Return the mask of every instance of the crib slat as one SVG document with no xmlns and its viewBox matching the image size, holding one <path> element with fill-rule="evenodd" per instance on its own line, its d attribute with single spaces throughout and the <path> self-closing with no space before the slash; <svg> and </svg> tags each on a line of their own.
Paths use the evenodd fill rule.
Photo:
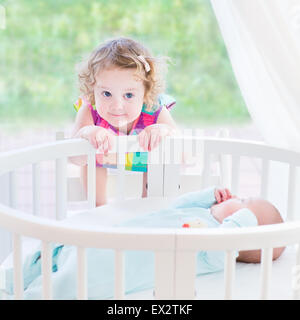
<svg viewBox="0 0 300 320">
<path fill-rule="evenodd" d="M 16 187 L 16 173 L 15 171 L 11 171 L 10 173 L 9 171 L 9 206 L 12 208 L 16 208 L 17 204 Z"/>
<path fill-rule="evenodd" d="M 125 168 L 126 160 L 127 140 L 122 139 L 122 137 L 118 137 L 117 142 L 117 166 L 118 170 L 117 175 L 117 192 L 116 197 L 118 201 L 121 201 L 125 199 Z"/>
<path fill-rule="evenodd" d="M 159 146 L 155 149 L 148 153 L 148 189 L 147 191 L 148 197 L 162 197 L 164 193 L 164 153 L 162 152 L 164 149 L 164 140 L 162 140 Z"/>
<path fill-rule="evenodd" d="M 288 201 L 287 220 L 290 221 L 291 221 L 295 219 L 295 200 L 296 180 L 296 168 L 294 165 L 290 165 L 289 168 L 288 187 Z"/>
<path fill-rule="evenodd" d="M 176 263 L 175 268 L 175 299 L 195 299 L 196 295 L 195 294 L 195 290 L 196 268 L 196 252 L 186 251 L 176 251 L 175 262 Z"/>
<path fill-rule="evenodd" d="M 65 157 L 58 159 L 56 161 L 56 218 L 57 220 L 61 220 L 65 218 L 67 209 L 67 202 L 66 204 L 67 196 L 67 160 Z"/>
<path fill-rule="evenodd" d="M 228 188 L 232 187 L 231 186 L 231 174 L 230 176 L 231 170 L 231 156 L 226 154 L 222 154 L 219 156 L 220 168 L 220 173 L 221 177 L 220 178 L 220 182 L 221 186 Z"/>
<path fill-rule="evenodd" d="M 22 263 L 22 255 L 21 236 L 18 234 L 14 234 L 13 237 L 13 255 L 14 275 L 14 299 L 18 300 L 23 299 L 23 290 L 24 286 L 23 282 Z"/>
<path fill-rule="evenodd" d="M 36 163 L 32 164 L 32 202 L 33 204 L 32 209 L 32 213 L 37 216 L 39 215 L 40 207 L 40 163 Z"/>
<path fill-rule="evenodd" d="M 52 264 L 51 247 L 49 243 L 43 241 L 42 244 L 41 258 L 42 270 L 42 277 L 43 295 L 43 299 L 46 300 L 51 300 L 52 298 L 52 287 L 51 282 Z"/>
<path fill-rule="evenodd" d="M 165 159 L 164 174 L 164 196 L 177 196 L 179 191 L 180 175 L 181 162 L 182 154 L 182 139 L 170 139 L 170 137 L 166 137 L 165 142 L 165 151 L 164 155 Z"/>
<path fill-rule="evenodd" d="M 205 188 L 209 186 L 210 184 L 210 170 L 212 158 L 212 156 L 211 154 L 206 152 L 205 147 L 204 149 L 204 154 L 203 165 L 202 182 L 202 188 Z"/>
<path fill-rule="evenodd" d="M 292 278 L 293 285 L 292 290 L 293 288 L 293 299 L 295 300 L 299 300 L 300 298 L 300 243 L 298 243 L 296 249 L 296 265 L 294 266 L 293 273 L 293 280 Z"/>
<path fill-rule="evenodd" d="M 118 165 L 117 180 L 117 192 L 116 197 L 118 201 L 121 201 L 125 199 L 125 174 L 126 174 L 124 165 Z"/>
<path fill-rule="evenodd" d="M 87 298 L 87 277 L 86 258 L 85 248 L 77 247 L 77 296 L 78 300 L 86 300 Z"/>
<path fill-rule="evenodd" d="M 124 271 L 125 273 L 124 264 L 124 252 L 121 250 L 115 250 L 115 299 L 119 300 L 124 299 Z"/>
<path fill-rule="evenodd" d="M 240 164 L 240 157 L 235 155 L 233 155 L 232 158 L 232 170 L 231 185 L 231 189 L 233 194 L 237 194 L 238 193 L 239 183 Z"/>
<path fill-rule="evenodd" d="M 183 153 L 189 156 L 189 157 L 193 157 L 198 150 L 198 153 L 196 154 L 201 156 L 201 150 L 203 156 L 203 142 L 202 144 L 190 138 L 193 136 L 193 129 L 185 129 L 184 132 L 186 138 L 183 137 L 183 146 L 182 144 Z M 202 147 L 202 149 L 198 148 L 197 150 L 197 147 Z M 178 162 L 181 163 L 181 162 L 182 161 Z"/>
<path fill-rule="evenodd" d="M 164 192 L 163 194 L 165 197 L 170 196 L 177 196 L 179 192 L 180 174 L 180 165 L 173 164 L 169 164 L 164 167 Z"/>
<path fill-rule="evenodd" d="M 154 295 L 155 299 L 174 299 L 174 288 L 175 268 L 174 264 L 175 256 L 174 252 L 168 252 L 162 251 L 164 252 L 155 252 L 155 290 Z"/>
<path fill-rule="evenodd" d="M 261 185 L 260 196 L 265 199 L 268 197 L 269 176 L 270 161 L 266 159 L 262 159 L 262 166 L 261 181 Z"/>
<path fill-rule="evenodd" d="M 225 286 L 224 299 L 232 299 L 233 293 L 233 288 L 235 272 L 236 260 L 235 251 L 227 251 L 226 254 L 225 258 L 224 273 L 224 280 Z"/>
<path fill-rule="evenodd" d="M 88 174 L 87 189 L 88 187 L 87 195 L 88 203 L 90 208 L 95 208 L 96 206 L 96 159 L 95 161 L 96 157 L 95 151 L 91 151 L 88 155 L 88 171 L 87 176 Z"/>
<path fill-rule="evenodd" d="M 267 299 L 268 297 L 269 290 L 271 278 L 272 265 L 272 261 L 273 249 L 271 248 L 263 248 L 261 252 L 261 284 L 260 299 L 263 300 Z"/>
</svg>

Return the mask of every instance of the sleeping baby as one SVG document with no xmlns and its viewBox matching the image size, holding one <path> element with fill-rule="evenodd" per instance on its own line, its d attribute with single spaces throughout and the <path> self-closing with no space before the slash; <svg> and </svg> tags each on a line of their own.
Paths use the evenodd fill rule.
<svg viewBox="0 0 300 320">
<path fill-rule="evenodd" d="M 270 202 L 259 198 L 253 198 L 241 199 L 232 195 L 228 189 L 212 187 L 201 191 L 187 193 L 177 198 L 168 208 L 139 216 L 114 226 L 117 227 L 160 228 L 204 227 L 213 228 L 226 228 L 247 227 L 278 223 L 283 222 L 279 212 Z M 114 294 L 114 251 L 109 249 L 102 249 L 86 248 L 88 295 L 88 299 L 105 299 L 112 298 Z M 59 245 L 53 244 L 52 259 L 52 287 L 53 299 L 76 299 L 77 289 L 76 285 L 77 279 L 77 255 L 75 246 Z M 154 253 L 149 251 L 125 251 L 124 257 L 125 271 L 125 294 L 133 293 L 142 290 L 153 288 L 154 284 Z M 26 258 L 23 268 L 24 288 L 24 299 L 42 299 L 41 253 L 37 250 Z M 197 276 L 223 270 L 225 255 L 223 251 L 198 251 L 196 258 L 196 268 Z M 237 261 L 251 263 L 260 262 L 260 249 L 236 252 Z M 9 295 L 13 294 L 13 269 L 8 269 L 6 275 L 6 293 Z M 277 259 L 285 248 L 274 248 L 273 253 L 273 259 Z"/>
</svg>

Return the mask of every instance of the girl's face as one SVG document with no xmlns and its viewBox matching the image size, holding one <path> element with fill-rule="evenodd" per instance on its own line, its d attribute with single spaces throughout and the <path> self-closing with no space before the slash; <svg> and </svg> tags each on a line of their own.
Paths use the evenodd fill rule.
<svg viewBox="0 0 300 320">
<path fill-rule="evenodd" d="M 138 79 L 135 75 L 136 69 L 122 69 L 115 67 L 111 68 L 102 70 L 96 77 L 96 83 L 94 87 L 94 92 L 96 108 L 99 115 L 116 128 L 126 133 L 128 132 L 134 120 L 138 118 L 141 112 L 144 100 L 145 88 L 142 80 Z"/>
</svg>

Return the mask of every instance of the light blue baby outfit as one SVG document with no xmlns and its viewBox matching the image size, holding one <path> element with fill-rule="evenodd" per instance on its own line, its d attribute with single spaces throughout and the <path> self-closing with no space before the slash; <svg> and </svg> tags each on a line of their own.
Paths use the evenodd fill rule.
<svg viewBox="0 0 300 320">
<path fill-rule="evenodd" d="M 214 194 L 215 187 L 201 191 L 193 192 L 182 195 L 166 209 L 143 215 L 120 223 L 115 227 L 162 228 L 181 228 L 183 223 L 197 219 L 201 219 L 208 227 L 231 228 L 236 227 L 257 226 L 257 220 L 255 216 L 250 210 L 245 208 L 238 211 L 226 218 L 221 225 L 210 213 L 210 207 L 216 202 Z M 89 248 L 86 250 L 87 256 L 88 280 L 88 299 L 103 299 L 112 298 L 114 293 L 114 250 Z M 76 299 L 76 282 L 77 276 L 76 269 L 77 263 L 76 248 L 72 246 L 53 245 L 52 290 L 54 299 Z M 125 293 L 132 293 L 142 290 L 153 288 L 154 280 L 154 253 L 147 251 L 125 251 Z M 42 291 L 41 264 L 40 251 L 28 256 L 23 267 L 24 289 L 24 299 L 41 299 Z M 199 251 L 197 255 L 197 275 L 220 271 L 224 268 L 224 252 L 218 251 Z M 7 292 L 12 295 L 12 277 L 13 269 L 7 272 Z"/>
</svg>

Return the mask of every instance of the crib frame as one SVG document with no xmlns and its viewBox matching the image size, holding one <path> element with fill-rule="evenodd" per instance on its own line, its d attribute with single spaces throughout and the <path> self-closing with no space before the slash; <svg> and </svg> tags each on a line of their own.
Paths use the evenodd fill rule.
<svg viewBox="0 0 300 320">
<path fill-rule="evenodd" d="M 196 252 L 202 250 L 226 250 L 226 258 L 224 267 L 224 299 L 233 299 L 233 287 L 236 261 L 233 251 L 240 250 L 262 249 L 260 299 L 268 299 L 272 263 L 272 248 L 300 243 L 300 222 L 295 220 L 295 202 L 296 170 L 300 165 L 300 154 L 295 152 L 269 146 L 262 143 L 235 140 L 184 136 L 172 138 L 168 137 L 163 140 L 159 148 L 149 153 L 148 174 L 148 201 L 160 197 L 174 197 L 178 193 L 180 157 L 184 143 L 193 143 L 195 150 L 201 145 L 204 151 L 203 187 L 210 185 L 210 166 L 214 153 L 230 156 L 232 160 L 231 187 L 234 193 L 238 190 L 240 156 L 246 156 L 260 158 L 263 164 L 261 196 L 266 196 L 269 185 L 269 174 L 270 160 L 289 164 L 288 205 L 287 223 L 239 229 L 149 229 L 140 231 L 132 228 L 113 228 L 90 226 L 76 227 L 60 222 L 65 217 L 67 196 L 66 185 L 66 173 L 67 157 L 84 154 L 88 155 L 88 201 L 90 208 L 95 208 L 95 151 L 86 140 L 76 139 L 60 141 L 3 153 L 0 157 L 0 175 L 9 172 L 10 178 L 10 206 L 0 205 L 0 227 L 10 231 L 13 235 L 14 281 L 14 299 L 22 299 L 23 295 L 21 260 L 21 237 L 26 236 L 42 240 L 42 257 L 43 299 L 52 299 L 51 280 L 51 261 L 50 242 L 56 242 L 76 246 L 78 260 L 77 295 L 78 299 L 87 299 L 87 285 L 85 248 L 103 248 L 115 250 L 115 299 L 124 299 L 124 250 L 149 250 L 155 252 L 155 299 L 195 299 L 195 266 Z M 39 162 L 48 160 L 56 160 L 57 198 L 56 221 L 44 219 L 34 215 L 30 215 L 15 209 L 15 199 L 14 170 L 31 163 L 33 170 L 33 191 L 34 207 L 38 207 L 39 196 L 38 192 Z M 118 201 L 126 201 L 123 196 L 125 152 L 129 150 L 133 152 L 141 151 L 138 145 L 136 137 L 118 137 L 114 152 L 118 152 L 119 186 Z M 298 299 L 300 295 L 298 286 L 293 286 L 293 298 Z M 296 266 L 300 265 L 300 251 L 298 248 L 296 256 Z"/>
</svg>

